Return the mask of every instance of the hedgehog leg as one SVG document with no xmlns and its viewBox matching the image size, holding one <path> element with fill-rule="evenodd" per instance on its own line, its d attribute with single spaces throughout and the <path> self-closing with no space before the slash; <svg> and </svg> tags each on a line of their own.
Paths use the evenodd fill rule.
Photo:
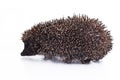
<svg viewBox="0 0 120 80">
<path fill-rule="evenodd" d="M 45 55 L 44 56 L 44 60 L 47 60 L 52 59 L 52 56 L 47 54 Z"/>
<path fill-rule="evenodd" d="M 91 60 L 94 62 L 99 62 L 99 59 L 94 59 L 96 60 Z"/>
<path fill-rule="evenodd" d="M 89 64 L 91 60 L 92 59 L 87 59 L 85 60 L 81 60 L 81 63 L 84 64 Z"/>
<path fill-rule="evenodd" d="M 66 58 L 62 61 L 65 63 L 69 63 L 67 64 L 72 63 L 72 59 L 70 58 Z"/>
</svg>

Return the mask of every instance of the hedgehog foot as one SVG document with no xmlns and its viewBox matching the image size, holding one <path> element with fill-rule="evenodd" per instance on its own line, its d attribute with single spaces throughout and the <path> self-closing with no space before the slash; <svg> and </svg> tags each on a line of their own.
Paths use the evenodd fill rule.
<svg viewBox="0 0 120 80">
<path fill-rule="evenodd" d="M 87 60 L 81 60 L 81 63 L 84 64 L 89 64 L 91 60 L 89 59 L 85 59 Z"/>
<path fill-rule="evenodd" d="M 72 59 L 68 58 L 65 58 L 63 61 L 63 62 L 68 64 L 71 63 L 72 63 Z"/>
<path fill-rule="evenodd" d="M 48 60 L 52 59 L 52 56 L 50 55 L 44 55 L 44 60 Z"/>
<path fill-rule="evenodd" d="M 100 59 L 95 59 L 97 60 L 91 60 L 96 63 L 101 61 L 98 60 Z"/>
</svg>

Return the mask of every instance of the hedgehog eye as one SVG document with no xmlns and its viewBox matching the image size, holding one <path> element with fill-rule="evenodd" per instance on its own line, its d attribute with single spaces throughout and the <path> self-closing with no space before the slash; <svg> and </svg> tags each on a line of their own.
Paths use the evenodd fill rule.
<svg viewBox="0 0 120 80">
<path fill-rule="evenodd" d="M 37 48 L 40 46 L 38 44 L 34 44 L 34 47 Z"/>
</svg>

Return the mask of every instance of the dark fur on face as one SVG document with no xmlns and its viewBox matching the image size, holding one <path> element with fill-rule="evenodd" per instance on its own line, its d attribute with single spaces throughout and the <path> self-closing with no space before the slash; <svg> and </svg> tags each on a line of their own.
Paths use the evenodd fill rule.
<svg viewBox="0 0 120 80">
<path fill-rule="evenodd" d="M 73 17 L 68 17 L 67 19 L 61 18 L 63 19 L 58 19 L 42 23 L 40 23 L 29 30 L 25 31 L 23 35 L 22 40 L 24 43 L 24 49 L 22 53 L 20 54 L 23 56 L 41 55 L 45 55 L 45 59 L 56 59 L 56 58 L 66 63 L 78 62 L 83 63 L 88 63 L 91 61 L 98 61 L 104 57 L 112 48 L 112 41 L 111 37 L 110 32 L 105 29 L 105 25 L 100 21 L 97 20 L 99 19 L 91 19 L 86 16 L 78 16 L 74 15 Z"/>
</svg>

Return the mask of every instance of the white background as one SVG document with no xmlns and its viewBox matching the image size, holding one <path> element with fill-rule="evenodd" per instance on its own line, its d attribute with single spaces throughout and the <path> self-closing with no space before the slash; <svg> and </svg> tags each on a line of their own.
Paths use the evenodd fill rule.
<svg viewBox="0 0 120 80">
<path fill-rule="evenodd" d="M 0 0 L 0 80 L 120 80 L 120 4 L 119 0 Z M 98 63 L 92 63 L 87 65 L 79 64 L 70 64 L 56 63 L 49 61 L 45 61 L 43 60 L 43 56 L 25 57 L 25 58 L 21 57 L 20 54 L 23 50 L 24 46 L 21 40 L 22 33 L 27 29 L 29 29 L 34 25 L 40 22 L 42 22 L 57 18 L 71 16 L 74 14 L 85 14 L 92 18 L 99 18 L 107 27 L 107 29 L 111 31 L 111 35 L 113 36 L 113 48 L 111 52 L 103 59 Z"/>
</svg>

